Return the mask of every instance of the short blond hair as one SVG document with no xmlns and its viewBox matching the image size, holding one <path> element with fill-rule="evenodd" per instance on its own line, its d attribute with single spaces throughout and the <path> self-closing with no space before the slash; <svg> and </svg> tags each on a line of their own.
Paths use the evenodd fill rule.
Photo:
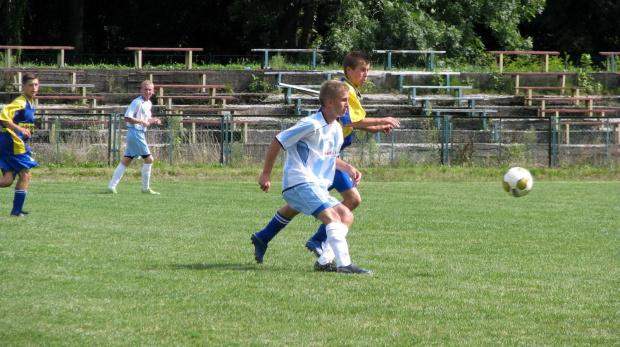
<svg viewBox="0 0 620 347">
<path fill-rule="evenodd" d="M 319 99 L 321 106 L 325 106 L 327 104 L 327 100 L 337 98 L 341 96 L 344 91 L 348 93 L 349 87 L 344 83 L 339 81 L 331 80 L 332 81 L 327 81 L 322 84 L 320 90 Z"/>
<path fill-rule="evenodd" d="M 154 85 L 154 83 L 150 80 L 145 80 L 141 83 L 141 87 L 143 87 L 149 85 Z"/>
</svg>

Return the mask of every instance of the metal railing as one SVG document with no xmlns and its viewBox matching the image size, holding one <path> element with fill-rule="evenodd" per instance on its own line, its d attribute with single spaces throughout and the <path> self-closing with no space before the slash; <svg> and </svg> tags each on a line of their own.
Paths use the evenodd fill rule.
<svg viewBox="0 0 620 347">
<path fill-rule="evenodd" d="M 444 115 L 440 116 L 413 116 L 399 117 L 402 127 L 389 134 L 372 134 L 357 130 L 353 144 L 342 152 L 343 159 L 358 165 L 406 165 L 418 163 L 442 165 L 467 165 L 486 166 L 516 164 L 522 165 L 553 166 L 569 164 L 606 165 L 618 162 L 620 149 L 619 122 L 604 117 L 542 117 L 534 118 L 482 117 Z M 155 116 L 162 119 L 162 125 L 148 128 L 147 141 L 155 159 L 172 165 L 193 164 L 255 165 L 262 163 L 268 144 L 277 133 L 287 128 L 304 116 L 298 115 L 256 115 L 204 114 L 198 115 L 160 114 Z M 113 165 L 123 156 L 126 130 L 121 114 L 91 114 L 47 113 L 38 117 L 33 137 L 28 143 L 39 163 Z"/>
</svg>

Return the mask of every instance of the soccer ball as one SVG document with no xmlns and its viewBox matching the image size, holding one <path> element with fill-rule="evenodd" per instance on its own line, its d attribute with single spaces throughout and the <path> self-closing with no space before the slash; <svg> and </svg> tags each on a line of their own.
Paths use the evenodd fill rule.
<svg viewBox="0 0 620 347">
<path fill-rule="evenodd" d="M 504 174 L 502 183 L 504 190 L 512 196 L 517 197 L 521 197 L 526 195 L 531 189 L 533 185 L 533 178 L 528 170 L 524 168 L 518 167 L 512 167 Z"/>
</svg>

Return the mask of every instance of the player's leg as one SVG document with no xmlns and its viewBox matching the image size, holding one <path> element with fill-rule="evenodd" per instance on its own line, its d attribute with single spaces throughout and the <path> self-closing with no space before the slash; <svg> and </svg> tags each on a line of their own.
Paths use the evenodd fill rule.
<svg viewBox="0 0 620 347">
<path fill-rule="evenodd" d="M 15 188 L 14 194 L 13 207 L 10 215 L 12 216 L 21 217 L 26 215 L 28 213 L 23 211 L 23 208 L 25 201 L 27 193 L 27 189 L 31 178 L 31 174 L 29 169 L 25 168 L 18 172 L 18 179 Z"/>
<path fill-rule="evenodd" d="M 133 159 L 130 155 L 129 157 L 127 151 L 123 157 L 113 173 L 113 176 L 108 186 L 108 190 L 110 193 L 117 194 L 116 188 Z"/>
<path fill-rule="evenodd" d="M 10 187 L 13 183 L 14 181 L 15 175 L 14 171 L 4 170 L 2 170 L 2 176 L 0 179 L 0 188 Z"/>
<path fill-rule="evenodd" d="M 255 248 L 255 258 L 258 263 L 262 263 L 264 255 L 266 252 L 268 244 L 281 230 L 285 228 L 292 219 L 299 213 L 287 204 L 276 212 L 271 220 L 264 229 L 254 233 L 251 236 L 251 240 Z"/>
<path fill-rule="evenodd" d="M 361 197 L 353 181 L 347 173 L 339 170 L 336 170 L 332 187 L 329 189 L 335 189 L 340 193 L 343 198 L 343 203 L 352 212 L 361 202 Z M 306 248 L 314 253 L 317 257 L 321 257 L 323 244 L 326 241 L 327 237 L 325 226 L 323 223 L 318 229 L 316 233 L 311 237 L 310 237 L 306 243 Z"/>
<path fill-rule="evenodd" d="M 154 195 L 159 195 L 161 194 L 150 189 L 150 180 L 152 167 L 154 160 L 153 156 L 149 153 L 148 155 L 142 155 L 144 162 L 142 168 L 141 176 L 142 180 L 142 193 Z"/>
<path fill-rule="evenodd" d="M 352 263 L 350 257 L 348 244 L 346 238 L 350 226 L 354 219 L 353 215 L 346 206 L 340 204 L 331 208 L 327 208 L 317 215 L 317 218 L 323 222 L 326 226 L 326 231 L 327 235 L 325 251 L 317 263 L 321 264 L 328 260 L 328 255 L 330 247 L 333 252 L 338 264 L 338 272 L 347 273 L 372 274 L 374 272 L 358 267 Z"/>
</svg>

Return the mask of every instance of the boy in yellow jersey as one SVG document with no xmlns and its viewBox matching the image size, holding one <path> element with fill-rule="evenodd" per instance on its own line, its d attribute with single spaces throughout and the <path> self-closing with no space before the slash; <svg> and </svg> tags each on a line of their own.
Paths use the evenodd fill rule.
<svg viewBox="0 0 620 347">
<path fill-rule="evenodd" d="M 344 141 L 341 150 L 351 145 L 354 134 L 354 129 L 359 129 L 374 133 L 382 132 L 388 134 L 395 128 L 400 127 L 400 122 L 393 117 L 377 118 L 366 118 L 366 113 L 361 104 L 362 97 L 359 89 L 367 80 L 370 67 L 370 58 L 363 52 L 356 51 L 348 53 L 343 62 L 345 78 L 340 79 L 349 86 L 348 111 L 339 120 L 343 128 Z M 262 263 L 268 242 L 294 218 L 297 213 L 290 206 L 286 205 L 277 211 L 273 218 L 263 230 L 252 234 L 251 240 L 255 248 L 255 258 L 258 263 Z M 361 204 L 361 197 L 353 181 L 347 173 L 336 170 L 333 185 L 329 189 L 336 189 L 343 198 L 342 204 L 352 211 Z M 322 253 L 322 244 L 327 238 L 325 226 L 321 225 L 316 233 L 306 243 L 306 247 L 319 257 Z M 320 264 L 323 259 L 319 259 L 319 266 L 314 269 L 320 271 L 334 271 L 335 267 L 331 264 Z"/>
<path fill-rule="evenodd" d="M 4 188 L 12 186 L 16 176 L 18 177 L 14 193 L 13 207 L 10 215 L 16 217 L 25 217 L 28 213 L 23 208 L 31 176 L 30 169 L 38 165 L 37 161 L 32 158 L 27 142 L 31 137 L 34 129 L 34 115 L 35 111 L 34 100 L 39 88 L 39 79 L 34 73 L 29 72 L 22 75 L 22 89 L 24 93 L 2 109 L 0 113 L 0 167 L 2 174 L 0 181 L 0 187 Z"/>
</svg>

